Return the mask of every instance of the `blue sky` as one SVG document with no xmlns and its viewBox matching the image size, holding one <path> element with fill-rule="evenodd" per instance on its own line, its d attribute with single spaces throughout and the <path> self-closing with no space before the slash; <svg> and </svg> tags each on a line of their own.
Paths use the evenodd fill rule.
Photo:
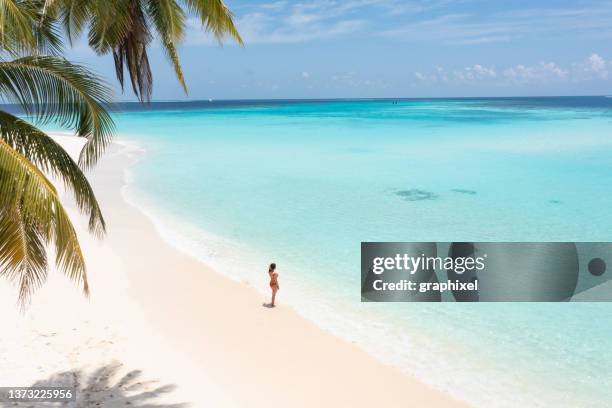
<svg viewBox="0 0 612 408">
<path fill-rule="evenodd" d="M 612 1 L 557 1 L 413 0 L 348 0 L 250 1 L 228 0 L 246 44 L 244 49 L 228 41 L 221 47 L 190 18 L 187 36 L 180 52 L 190 93 L 185 97 L 159 47 L 154 46 L 151 53 L 155 84 L 154 99 L 208 99 L 368 97 L 417 97 L 612 94 Z M 72 58 L 87 64 L 114 82 L 111 56 L 95 57 L 82 42 L 72 52 Z M 126 91 L 119 99 L 131 99 L 132 95 Z"/>
</svg>

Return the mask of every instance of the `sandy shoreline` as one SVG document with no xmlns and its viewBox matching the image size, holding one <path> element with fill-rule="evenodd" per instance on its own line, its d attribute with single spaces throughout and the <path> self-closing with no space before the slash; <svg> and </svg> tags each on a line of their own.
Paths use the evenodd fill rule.
<svg viewBox="0 0 612 408">
<path fill-rule="evenodd" d="M 121 147 L 114 145 L 90 177 L 108 223 L 108 235 L 100 242 L 85 233 L 85 219 L 75 221 L 85 251 L 92 294 L 88 301 L 63 277 L 52 271 L 49 284 L 37 293 L 26 315 L 20 317 L 15 306 L 14 289 L 0 280 L 0 316 L 8 325 L 0 340 L 0 367 L 0 385 L 23 386 L 50 379 L 55 373 L 82 370 L 82 378 L 77 376 L 81 389 L 79 406 L 117 406 L 155 404 L 164 408 L 185 402 L 187 406 L 240 407 L 345 407 L 453 407 L 466 406 L 378 361 L 356 346 L 327 333 L 282 304 L 273 310 L 261 306 L 267 299 L 246 284 L 235 282 L 171 247 L 159 235 L 150 221 L 136 208 L 126 204 L 121 195 L 125 169 L 130 161 Z M 79 141 L 68 137 L 57 138 L 72 153 L 78 151 Z M 106 370 L 87 380 L 87 375 L 102 368 Z M 136 374 L 126 377 L 133 369 L 142 373 L 135 381 Z M 64 381 L 74 381 L 75 375 L 67 374 Z"/>
</svg>

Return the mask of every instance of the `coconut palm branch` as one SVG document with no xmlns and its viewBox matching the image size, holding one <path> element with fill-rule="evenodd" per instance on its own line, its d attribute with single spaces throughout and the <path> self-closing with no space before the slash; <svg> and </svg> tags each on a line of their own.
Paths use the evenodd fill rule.
<svg viewBox="0 0 612 408">
<path fill-rule="evenodd" d="M 80 167 L 92 167 L 107 146 L 114 131 L 114 125 L 107 110 L 111 96 L 108 87 L 89 71 L 60 57 L 40 55 L 40 41 L 28 39 L 18 42 L 20 29 L 7 27 L 7 21 L 16 21 L 23 17 L 17 8 L 10 20 L 1 14 L 1 35 L 0 50 L 5 55 L 15 55 L 28 50 L 35 55 L 0 61 L 0 100 L 18 104 L 29 117 L 40 124 L 55 123 L 74 130 L 77 135 L 88 138 L 79 158 L 80 166 L 49 136 L 34 125 L 7 112 L 0 111 L 0 277 L 6 277 L 17 283 L 19 290 L 18 300 L 23 307 L 27 304 L 33 292 L 45 282 L 48 268 L 47 247 L 54 247 L 56 267 L 81 286 L 85 294 L 89 292 L 84 260 L 74 228 L 61 202 L 56 188 L 46 176 L 52 176 L 64 184 L 73 194 L 78 208 L 89 216 L 89 230 L 99 236 L 105 232 L 105 223 L 94 194 Z M 0 14 L 6 11 L 7 3 L 0 0 Z M 34 2 L 9 2 L 20 7 Z"/>
<path fill-rule="evenodd" d="M 80 36 L 86 27 L 89 27 L 88 36 L 89 45 L 100 55 L 112 54 L 114 60 L 117 78 L 123 88 L 125 70 L 129 75 L 133 91 L 141 101 L 150 101 L 153 83 L 153 79 L 147 51 L 154 38 L 158 38 L 175 72 L 177 78 L 186 93 L 187 88 L 177 49 L 185 34 L 187 16 L 192 15 L 197 18 L 204 29 L 210 31 L 221 42 L 225 36 L 229 36 L 242 45 L 242 40 L 234 24 L 232 14 L 222 0 L 47 0 L 45 6 L 45 15 L 61 21 L 67 36 L 71 42 Z"/>
<path fill-rule="evenodd" d="M 78 208 L 89 216 L 89 231 L 100 237 L 105 231 L 105 224 L 100 207 L 96 200 L 94 193 L 87 179 L 77 164 L 61 146 L 45 133 L 31 124 L 9 113 L 0 111 L 0 138 L 16 151 L 45 173 L 49 174 L 62 181 L 67 189 L 72 191 Z"/>
<path fill-rule="evenodd" d="M 0 49 L 15 56 L 27 53 L 58 54 L 62 48 L 60 33 L 54 21 L 50 19 L 44 18 L 42 7 L 44 0 L 0 0 Z"/>
<path fill-rule="evenodd" d="M 43 173 L 24 156 L 11 147 L 6 141 L 0 140 L 0 275 L 18 282 L 20 304 L 25 305 L 35 289 L 43 284 L 47 276 L 47 265 L 46 244 L 54 244 L 57 265 L 71 279 L 81 284 L 85 295 L 89 292 L 84 260 L 75 231 L 61 203 L 56 189 Z"/>
<path fill-rule="evenodd" d="M 111 96 L 108 87 L 89 71 L 62 58 L 49 56 L 22 57 L 12 61 L 0 61 L 0 97 L 7 101 L 19 104 L 27 114 L 32 116 L 39 123 L 45 124 L 51 122 L 76 130 L 77 135 L 88 138 L 79 158 L 79 164 L 86 168 L 93 166 L 109 143 L 114 130 L 113 122 L 107 110 Z"/>
</svg>

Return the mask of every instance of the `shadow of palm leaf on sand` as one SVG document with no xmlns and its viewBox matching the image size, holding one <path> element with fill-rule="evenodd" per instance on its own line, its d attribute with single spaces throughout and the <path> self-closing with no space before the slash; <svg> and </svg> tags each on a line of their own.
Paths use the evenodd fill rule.
<svg viewBox="0 0 612 408">
<path fill-rule="evenodd" d="M 142 380 L 142 370 L 133 370 L 121 375 L 123 364 L 119 363 L 111 363 L 97 369 L 87 376 L 82 370 L 74 370 L 54 374 L 46 379 L 40 380 L 30 386 L 35 387 L 74 387 L 76 391 L 76 401 L 65 402 L 43 403 L 38 402 L 4 403 L 0 402 L 0 407 L 41 407 L 45 406 L 52 407 L 68 407 L 75 408 L 106 407 L 110 408 L 121 407 L 146 408 L 181 408 L 190 406 L 185 403 L 168 403 L 158 402 L 158 398 L 168 399 L 163 394 L 168 394 L 176 389 L 176 385 L 159 385 L 159 381 L 151 380 Z"/>
</svg>

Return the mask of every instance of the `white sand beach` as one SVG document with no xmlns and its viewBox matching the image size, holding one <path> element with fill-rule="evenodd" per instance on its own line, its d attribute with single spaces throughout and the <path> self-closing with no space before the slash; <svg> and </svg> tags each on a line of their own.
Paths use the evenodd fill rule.
<svg viewBox="0 0 612 408">
<path fill-rule="evenodd" d="M 86 258 L 92 295 L 85 299 L 78 288 L 61 274 L 51 270 L 48 284 L 36 292 L 30 307 L 22 315 L 16 304 L 16 289 L 4 280 L 0 280 L 0 319 L 3 325 L 0 340 L 0 386 L 54 385 L 78 383 L 78 399 L 72 406 L 135 407 L 143 406 L 240 407 L 461 407 L 466 405 L 376 360 L 360 348 L 321 329 L 283 304 L 281 295 L 279 306 L 273 309 L 261 306 L 269 300 L 247 284 L 235 282 L 174 248 L 162 239 L 149 219 L 122 199 L 121 188 L 125 182 L 124 171 L 131 161 L 124 148 L 115 143 L 90 176 L 108 225 L 108 234 L 99 241 L 87 233 L 85 219 L 79 216 L 70 200 L 65 200 L 79 234 Z M 56 136 L 71 154 L 76 155 L 82 140 L 66 136 Z M 265 269 L 266 265 L 254 265 L 253 268 Z"/>
</svg>

